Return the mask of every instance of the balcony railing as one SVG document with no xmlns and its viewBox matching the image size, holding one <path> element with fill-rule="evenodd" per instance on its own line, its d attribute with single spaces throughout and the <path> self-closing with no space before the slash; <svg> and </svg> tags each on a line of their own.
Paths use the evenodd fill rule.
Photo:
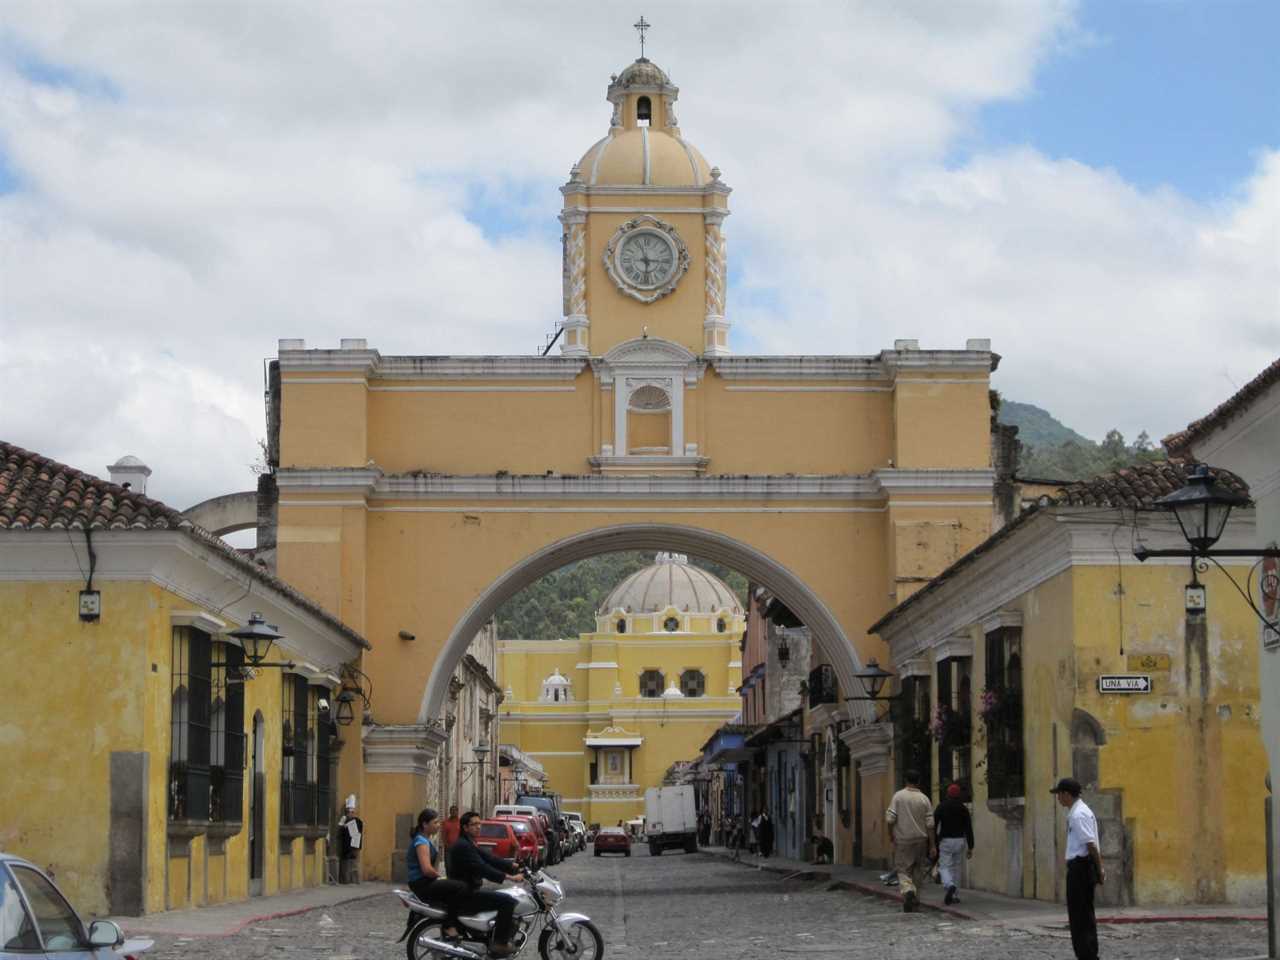
<svg viewBox="0 0 1280 960">
<path fill-rule="evenodd" d="M 839 690 L 834 669 L 830 664 L 821 664 L 810 671 L 808 681 L 808 695 L 810 709 L 823 704 L 838 704 L 840 699 Z"/>
</svg>

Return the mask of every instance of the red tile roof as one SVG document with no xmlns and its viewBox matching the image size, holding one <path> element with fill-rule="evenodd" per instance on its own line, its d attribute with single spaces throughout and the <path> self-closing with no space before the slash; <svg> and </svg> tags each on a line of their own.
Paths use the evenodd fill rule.
<svg viewBox="0 0 1280 960">
<path fill-rule="evenodd" d="M 0 440 L 0 531 L 87 530 L 175 530 L 210 548 L 266 586 L 311 613 L 366 650 L 371 646 L 364 638 L 332 614 L 210 532 L 195 524 L 167 504 Z"/>
<path fill-rule="evenodd" d="M 1054 499 L 1054 504 L 1068 506 L 1127 507 L 1138 509 L 1151 509 L 1153 501 L 1183 487 L 1188 477 L 1199 464 L 1192 460 L 1171 459 L 1148 462 L 1143 462 L 1086 480 L 1068 484 Z M 1236 475 L 1223 469 L 1210 468 L 1210 474 L 1220 483 L 1236 493 L 1248 496 L 1248 485 Z"/>
<path fill-rule="evenodd" d="M 1189 454 L 1191 444 L 1224 424 L 1246 408 L 1251 401 L 1273 384 L 1280 382 L 1280 357 L 1234 395 L 1216 408 L 1208 415 L 1193 422 L 1184 430 L 1165 437 L 1162 442 L 1172 456 L 1185 456 Z"/>
</svg>

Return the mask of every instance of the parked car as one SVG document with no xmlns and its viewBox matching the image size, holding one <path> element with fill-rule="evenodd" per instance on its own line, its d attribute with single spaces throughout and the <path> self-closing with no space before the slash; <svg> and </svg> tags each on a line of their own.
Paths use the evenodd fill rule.
<svg viewBox="0 0 1280 960">
<path fill-rule="evenodd" d="M 546 842 L 535 827 L 534 818 L 519 816 L 501 816 L 493 819 L 510 823 L 515 833 L 520 850 L 519 860 L 535 869 L 540 869 L 544 861 Z"/>
<path fill-rule="evenodd" d="M 576 837 L 571 828 L 568 821 L 562 816 L 557 820 L 557 831 L 560 838 L 562 859 L 566 859 L 572 855 L 577 851 Z"/>
<path fill-rule="evenodd" d="M 517 815 L 526 815 L 530 816 L 535 815 L 539 812 L 539 808 L 534 806 L 523 804 L 499 804 L 494 807 L 492 817 L 497 818 L 502 816 Z"/>
<path fill-rule="evenodd" d="M 151 949 L 154 941 L 138 939 L 126 940 L 118 925 L 108 920 L 94 920 L 87 928 L 50 877 L 34 865 L 22 859 L 0 852 L 0 958 L 7 960 L 41 958 L 84 957 L 88 960 L 130 960 Z"/>
<path fill-rule="evenodd" d="M 585 849 L 586 841 L 586 827 L 584 822 L 580 813 L 568 811 L 565 811 L 563 814 L 569 824 L 570 828 L 575 830 L 577 834 L 577 849 L 581 850 Z"/>
<path fill-rule="evenodd" d="M 614 853 L 621 853 L 627 857 L 631 857 L 631 839 L 627 832 L 621 827 L 604 827 L 596 835 L 593 846 L 594 856 L 599 857 L 605 852 Z"/>
<path fill-rule="evenodd" d="M 558 794 L 549 793 L 530 793 L 520 794 L 515 797 L 516 804 L 533 806 L 547 815 L 550 844 L 549 864 L 553 865 L 563 860 L 563 836 L 559 829 L 560 811 Z"/>
<path fill-rule="evenodd" d="M 514 860 L 519 859 L 520 847 L 514 828 L 510 822 L 495 820 L 482 820 L 479 835 L 475 838 L 476 846 L 498 857 Z"/>
</svg>

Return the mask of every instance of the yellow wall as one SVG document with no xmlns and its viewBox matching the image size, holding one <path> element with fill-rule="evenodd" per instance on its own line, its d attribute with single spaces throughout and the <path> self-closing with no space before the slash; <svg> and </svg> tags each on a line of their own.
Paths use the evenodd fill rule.
<svg viewBox="0 0 1280 960">
<path fill-rule="evenodd" d="M 188 600 L 149 583 L 110 581 L 101 585 L 102 613 L 98 622 L 80 622 L 77 611 L 78 583 L 0 583 L 0 616 L 6 624 L 6 664 L 23 682 L 10 684 L 0 709 L 0 742 L 7 770 L 23 770 L 0 793 L 0 849 L 19 854 L 50 870 L 76 907 L 87 915 L 106 915 L 112 752 L 143 752 L 149 755 L 145 904 L 146 912 L 248 897 L 248 818 L 252 771 L 245 771 L 245 828 L 225 841 L 224 854 L 210 854 L 207 838 L 198 835 L 190 842 L 190 857 L 170 856 L 167 833 L 172 631 L 171 613 L 198 609 Z M 274 893 L 280 773 L 281 712 L 279 672 L 265 671 L 245 686 L 245 730 L 251 757 L 253 716 L 260 709 L 265 720 L 266 807 L 266 849 L 265 892 Z M 56 709 L 50 709 L 50 691 L 56 691 Z"/>
<path fill-rule="evenodd" d="M 1064 899 L 1065 813 L 1047 790 L 1059 777 L 1072 775 L 1072 727 L 1074 710 L 1085 710 L 1103 726 L 1107 742 L 1099 749 L 1099 791 L 1122 791 L 1123 813 L 1133 851 L 1133 896 L 1137 903 L 1259 902 L 1265 890 L 1265 854 L 1258 782 L 1264 759 L 1259 727 L 1255 626 L 1250 613 L 1217 570 L 1203 576 L 1209 591 L 1207 690 L 1201 695 L 1198 657 L 1188 655 L 1181 596 L 1187 573 L 1180 566 L 1125 566 L 1119 577 L 1115 566 L 1074 566 L 1001 606 L 1022 613 L 1025 794 L 1023 821 L 1021 895 L 1046 900 Z M 985 684 L 985 638 L 976 624 L 968 631 L 974 642 L 972 677 L 974 729 L 973 771 L 975 850 L 969 874 L 974 886 L 1006 893 L 1009 856 L 1007 823 L 988 809 L 983 726 L 977 714 L 979 696 Z M 1099 674 L 1151 673 L 1154 687 L 1151 695 L 1098 694 Z M 1169 668 L 1144 666 L 1129 659 L 1147 655 L 1168 658 Z M 1109 871 L 1122 869 L 1112 860 Z"/>
<path fill-rule="evenodd" d="M 562 794 L 566 809 L 580 811 L 586 821 L 607 825 L 644 814 L 643 789 L 660 784 L 672 763 L 693 759 L 713 732 L 739 712 L 741 702 L 734 691 L 741 682 L 738 642 L 745 624 L 741 615 L 726 613 L 726 632 L 715 631 L 716 614 L 691 614 L 673 608 L 647 615 L 605 613 L 597 617 L 599 632 L 581 635 L 576 641 L 499 641 L 500 673 L 511 693 L 501 707 L 500 742 L 513 744 L 542 763 L 547 774 L 546 789 Z M 591 799 L 590 765 L 594 751 L 583 743 L 589 733 L 598 733 L 607 726 L 616 726 L 645 739 L 642 745 L 630 751 L 631 783 L 636 786 L 633 799 Z M 705 697 L 657 700 L 639 697 L 639 674 L 648 669 L 662 670 L 668 686 L 686 670 L 697 669 L 705 675 Z M 541 701 L 543 682 L 556 672 L 570 680 L 572 700 L 566 704 Z M 659 629 L 669 615 L 682 619 L 682 630 L 674 634 Z M 629 621 L 627 631 L 619 635 L 613 625 L 620 615 Z M 601 757 L 600 782 L 606 781 L 606 765 Z"/>
</svg>

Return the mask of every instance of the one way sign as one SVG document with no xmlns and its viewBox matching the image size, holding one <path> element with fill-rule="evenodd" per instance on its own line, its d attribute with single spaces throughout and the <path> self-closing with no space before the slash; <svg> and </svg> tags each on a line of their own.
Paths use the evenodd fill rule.
<svg viewBox="0 0 1280 960">
<path fill-rule="evenodd" d="M 1151 675 L 1132 675 L 1100 675 L 1098 679 L 1098 688 L 1100 693 L 1136 693 L 1147 694 L 1152 692 Z"/>
</svg>

